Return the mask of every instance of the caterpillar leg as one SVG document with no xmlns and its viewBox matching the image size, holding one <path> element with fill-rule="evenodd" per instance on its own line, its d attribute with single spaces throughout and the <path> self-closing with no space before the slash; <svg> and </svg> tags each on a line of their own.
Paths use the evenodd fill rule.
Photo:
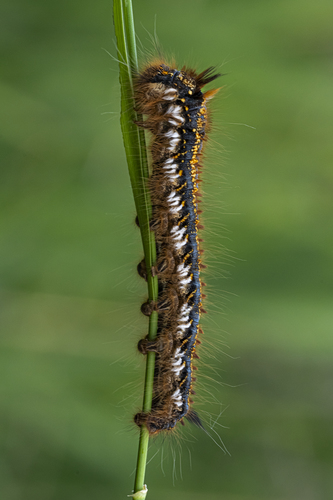
<svg viewBox="0 0 333 500">
<path fill-rule="evenodd" d="M 146 316 L 150 316 L 153 312 L 158 310 L 157 305 L 158 304 L 154 301 L 149 301 L 148 299 L 148 301 L 142 304 L 141 307 L 141 312 Z"/>
<path fill-rule="evenodd" d="M 145 262 L 145 259 L 141 259 L 143 260 L 138 264 L 137 269 L 137 271 L 140 277 L 142 277 L 146 282 L 147 280 L 147 270 Z M 153 277 L 157 274 L 155 266 L 152 266 L 151 269 L 151 274 Z"/>
<path fill-rule="evenodd" d="M 158 340 L 150 341 L 146 338 L 142 339 L 138 342 L 138 351 L 145 355 L 149 352 L 160 352 L 160 346 Z"/>
</svg>

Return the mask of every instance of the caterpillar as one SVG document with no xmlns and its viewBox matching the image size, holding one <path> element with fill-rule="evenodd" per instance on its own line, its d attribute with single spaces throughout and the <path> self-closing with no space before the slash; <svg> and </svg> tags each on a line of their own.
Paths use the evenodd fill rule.
<svg viewBox="0 0 333 500">
<path fill-rule="evenodd" d="M 165 430 L 172 430 L 178 422 L 184 425 L 184 418 L 202 427 L 199 416 L 192 408 L 191 394 L 195 394 L 192 386 L 195 381 L 193 359 L 198 357 L 195 351 L 197 344 L 201 343 L 198 338 L 200 314 L 204 312 L 202 300 L 205 296 L 202 292 L 203 283 L 200 277 L 200 271 L 204 266 L 201 260 L 202 252 L 198 230 L 202 228 L 199 222 L 200 208 L 199 175 L 201 171 L 201 157 L 208 124 L 207 102 L 217 93 L 219 89 L 202 92 L 202 88 L 219 76 L 211 67 L 199 74 L 185 67 L 180 70 L 175 69 L 162 62 L 147 66 L 137 77 L 135 83 L 135 110 L 148 118 L 136 124 L 150 132 L 152 136 L 150 148 L 152 166 L 149 184 L 152 206 L 151 230 L 155 233 L 157 259 L 152 274 L 158 276 L 158 299 L 156 303 L 146 302 L 140 308 L 145 315 L 150 315 L 154 310 L 158 312 L 158 327 L 156 340 L 140 339 L 138 346 L 139 351 L 145 355 L 149 351 L 156 351 L 152 407 L 150 412 L 138 412 L 133 419 L 138 426 L 145 425 L 151 436 Z M 141 261 L 138 266 L 139 275 L 146 279 L 145 262 Z"/>
</svg>

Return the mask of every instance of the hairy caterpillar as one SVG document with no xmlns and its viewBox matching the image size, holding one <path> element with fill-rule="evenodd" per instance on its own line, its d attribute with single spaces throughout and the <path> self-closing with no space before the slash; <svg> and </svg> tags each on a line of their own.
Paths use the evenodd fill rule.
<svg viewBox="0 0 333 500">
<path fill-rule="evenodd" d="M 146 120 L 136 124 L 151 132 L 153 138 L 151 146 L 152 171 L 149 182 L 152 205 L 151 229 L 155 232 L 157 255 L 156 267 L 152 270 L 158 277 L 159 290 L 157 303 L 145 303 L 140 310 L 148 316 L 154 309 L 159 313 L 156 341 L 142 339 L 138 345 L 140 352 L 156 351 L 156 356 L 152 407 L 149 413 L 138 412 L 133 419 L 137 425 L 145 424 L 151 436 L 163 430 L 171 430 L 185 418 L 198 425 L 202 425 L 198 416 L 191 406 L 192 385 L 195 380 L 193 359 L 198 357 L 195 350 L 198 340 L 200 313 L 205 312 L 202 306 L 203 293 L 200 272 L 202 267 L 200 241 L 197 231 L 202 228 L 198 217 L 201 212 L 198 208 L 200 194 L 198 186 L 201 166 L 200 162 L 208 121 L 206 104 L 219 90 L 202 92 L 201 88 L 221 75 L 213 73 L 214 68 L 209 68 L 199 74 L 189 68 L 173 69 L 163 63 L 149 65 L 135 80 L 135 100 L 137 111 L 146 116 Z M 145 278 L 146 274 L 145 265 L 143 260 L 138 266 L 138 273 Z"/>
</svg>

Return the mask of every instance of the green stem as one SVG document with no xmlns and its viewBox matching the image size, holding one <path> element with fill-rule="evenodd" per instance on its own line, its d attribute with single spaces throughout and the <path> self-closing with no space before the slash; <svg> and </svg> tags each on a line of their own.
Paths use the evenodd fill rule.
<svg viewBox="0 0 333 500">
<path fill-rule="evenodd" d="M 139 222 L 147 271 L 148 297 L 150 301 L 156 301 L 158 294 L 158 285 L 157 278 L 152 276 L 151 271 L 156 261 L 156 248 L 154 234 L 150 230 L 149 224 L 152 213 L 151 205 L 147 182 L 149 175 L 144 131 L 135 125 L 135 121 L 141 121 L 142 117 L 137 114 L 134 109 L 134 87 L 133 83 L 134 77 L 138 72 L 138 66 L 132 5 L 131 0 L 114 0 L 113 7 L 115 31 L 116 32 L 119 64 L 121 92 L 121 125 L 130 178 Z M 141 426 L 137 465 L 134 492 L 134 498 L 140 498 L 135 496 L 135 492 L 141 492 L 141 498 L 145 498 L 144 481 L 147 457 L 149 436 L 146 426 Z M 147 359 L 143 405 L 143 411 L 148 412 L 151 408 L 154 375 L 155 353 L 151 352 L 147 354 Z M 149 339 L 153 340 L 156 336 L 157 330 L 157 313 L 153 312 L 149 320 Z"/>
</svg>

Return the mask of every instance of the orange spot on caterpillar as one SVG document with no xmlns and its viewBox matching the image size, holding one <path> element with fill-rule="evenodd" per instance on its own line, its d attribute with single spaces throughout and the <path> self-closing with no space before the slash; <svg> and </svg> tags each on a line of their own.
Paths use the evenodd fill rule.
<svg viewBox="0 0 333 500">
<path fill-rule="evenodd" d="M 216 89 L 210 90 L 204 93 L 204 97 L 206 100 L 210 100 L 211 99 L 220 91 L 222 87 Z"/>
</svg>

